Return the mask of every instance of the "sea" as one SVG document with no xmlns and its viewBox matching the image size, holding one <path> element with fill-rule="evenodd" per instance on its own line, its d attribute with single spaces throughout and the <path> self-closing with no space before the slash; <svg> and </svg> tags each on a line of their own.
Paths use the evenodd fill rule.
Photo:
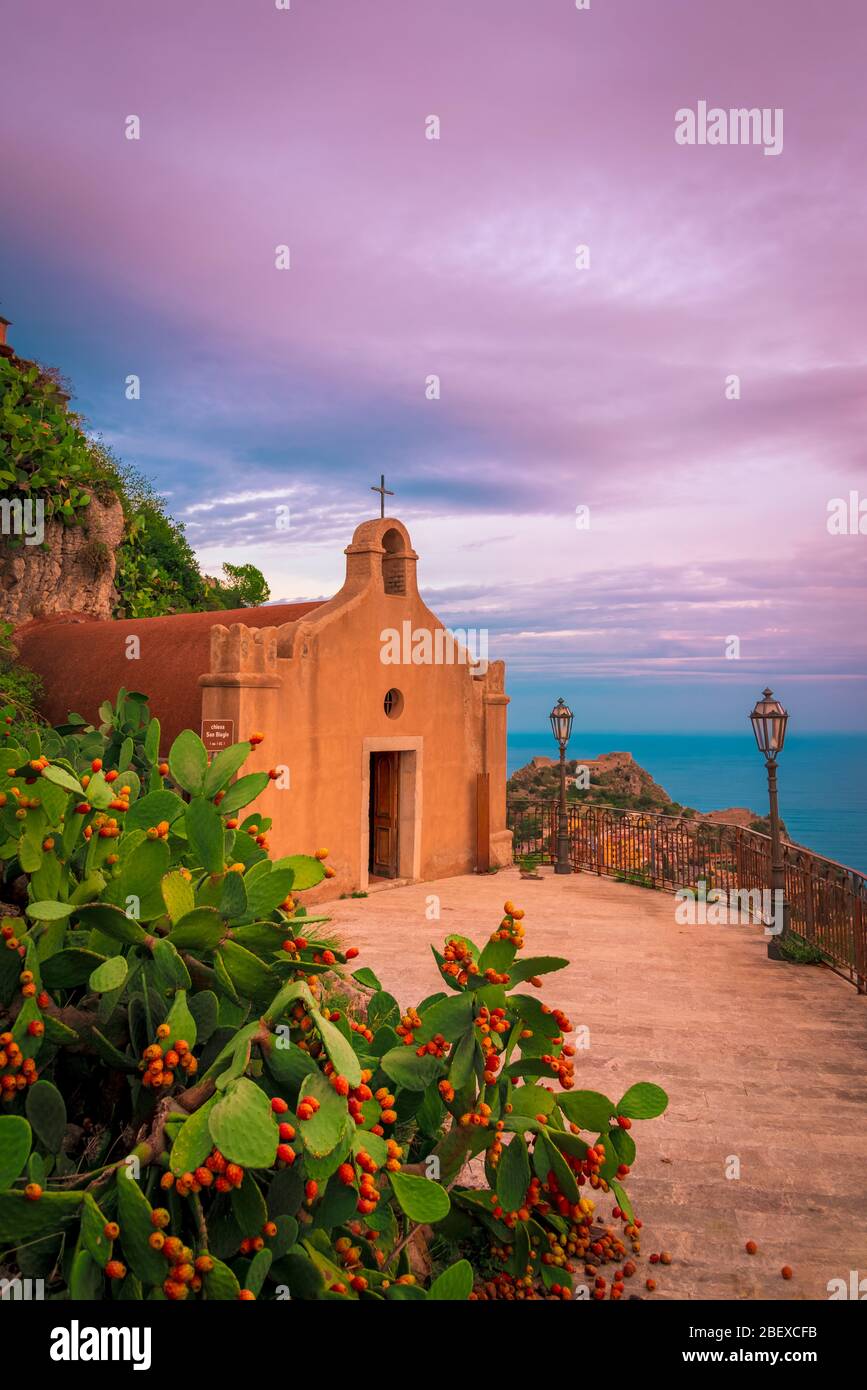
<svg viewBox="0 0 867 1390">
<path fill-rule="evenodd" d="M 799 734 L 790 731 L 778 764 L 780 812 L 792 839 L 816 852 L 862 872 L 867 872 L 867 735 L 834 733 Z M 573 734 L 566 757 L 588 760 L 610 751 L 627 751 L 675 801 L 703 812 L 731 807 L 748 807 L 763 815 L 767 813 L 767 779 L 764 764 L 749 730 L 745 734 L 593 733 Z M 538 732 L 510 731 L 508 742 L 508 770 L 510 775 L 536 755 L 559 756 L 549 729 Z"/>
</svg>

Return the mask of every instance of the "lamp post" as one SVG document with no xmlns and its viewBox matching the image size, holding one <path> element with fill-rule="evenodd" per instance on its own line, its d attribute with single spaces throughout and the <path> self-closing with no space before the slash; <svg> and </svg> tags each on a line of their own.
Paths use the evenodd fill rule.
<svg viewBox="0 0 867 1390">
<path fill-rule="evenodd" d="M 549 716 L 554 737 L 559 742 L 560 766 L 560 789 L 557 857 L 555 865 L 555 874 L 568 874 L 572 872 L 570 860 L 566 797 L 566 782 L 565 755 L 574 717 L 572 712 L 561 697 Z"/>
<path fill-rule="evenodd" d="M 770 813 L 771 863 L 771 883 L 775 926 L 777 910 L 782 909 L 782 936 L 787 932 L 789 909 L 785 894 L 786 887 L 780 828 L 777 783 L 777 758 L 783 747 L 789 715 L 770 689 L 766 688 L 761 699 L 757 701 L 750 717 L 759 750 L 766 759 Z M 769 955 L 775 942 L 768 943 Z"/>
</svg>

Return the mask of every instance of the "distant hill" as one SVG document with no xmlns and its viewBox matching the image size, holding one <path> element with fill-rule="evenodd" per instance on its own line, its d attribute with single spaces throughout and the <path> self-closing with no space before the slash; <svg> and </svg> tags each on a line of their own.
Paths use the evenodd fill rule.
<svg viewBox="0 0 867 1390">
<path fill-rule="evenodd" d="M 614 751 L 592 759 L 571 759 L 566 762 L 568 800 L 590 805 L 604 805 L 633 810 L 644 810 L 708 822 L 743 826 L 765 834 L 769 833 L 769 819 L 747 808 L 730 808 L 704 813 L 676 802 L 628 752 Z M 559 761 L 546 756 L 537 756 L 513 774 L 507 784 L 507 792 L 511 797 L 525 796 L 532 799 L 553 800 L 559 796 Z"/>
</svg>

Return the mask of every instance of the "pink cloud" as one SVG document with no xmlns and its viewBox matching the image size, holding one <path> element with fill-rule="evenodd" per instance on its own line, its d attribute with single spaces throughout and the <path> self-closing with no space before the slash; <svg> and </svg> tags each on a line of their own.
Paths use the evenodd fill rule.
<svg viewBox="0 0 867 1390">
<path fill-rule="evenodd" d="M 2 231 L 14 260 L 44 273 L 46 319 L 63 322 L 86 358 L 96 334 L 81 300 L 124 307 L 114 354 L 150 353 L 169 380 L 152 424 L 125 437 L 157 456 L 174 449 L 191 460 L 188 474 L 229 495 L 239 474 L 262 491 L 282 468 L 319 491 L 321 527 L 332 536 L 334 479 L 285 460 L 296 437 L 329 439 L 328 459 L 390 439 L 420 517 L 471 508 L 481 537 L 509 534 L 512 516 L 593 504 L 602 540 L 589 557 L 557 541 L 532 553 L 541 586 L 565 572 L 567 591 L 589 592 L 607 619 L 598 641 L 613 659 L 692 657 L 716 632 L 731 596 L 768 652 L 805 670 L 863 662 L 856 615 L 863 600 L 863 552 L 830 547 L 823 529 L 826 499 L 864 482 L 865 352 L 863 8 L 859 0 L 808 1 L 597 0 L 583 13 L 566 0 L 449 0 L 432 5 L 295 0 L 289 12 L 233 0 L 155 0 L 141 7 L 48 0 L 7 24 L 3 106 L 10 207 Z M 675 111 L 697 103 L 784 108 L 784 153 L 767 159 L 759 148 L 682 148 L 674 142 Z M 515 577 L 494 545 L 491 584 L 514 611 L 514 659 L 537 660 L 540 643 L 520 638 L 548 590 L 515 590 Z M 247 507 L 215 517 L 206 539 L 256 546 L 257 526 Z M 222 420 L 240 422 L 250 452 L 216 448 L 202 431 Z M 292 271 L 273 270 L 274 245 L 291 244 Z M 124 140 L 123 119 L 141 116 L 142 141 Z M 424 400 L 425 377 L 441 376 L 442 400 Z M 441 140 L 424 140 L 427 115 L 441 117 Z M 724 399 L 728 374 L 741 377 L 741 400 Z M 590 270 L 575 269 L 575 247 L 590 246 Z M 445 584 L 454 556 L 432 571 L 433 584 Z M 21 300 L 35 310 L 41 291 L 28 282 Z M 690 574 L 712 610 L 693 607 Z M 771 592 L 774 621 L 765 623 L 763 596 Z"/>
</svg>

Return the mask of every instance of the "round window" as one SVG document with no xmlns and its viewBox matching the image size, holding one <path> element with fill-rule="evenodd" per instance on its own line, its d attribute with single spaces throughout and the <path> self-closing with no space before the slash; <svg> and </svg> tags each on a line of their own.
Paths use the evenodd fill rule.
<svg viewBox="0 0 867 1390">
<path fill-rule="evenodd" d="M 390 718 L 397 718 L 402 713 L 404 702 L 404 698 L 401 692 L 395 688 L 390 688 L 384 697 L 383 706 L 385 714 Z"/>
</svg>

